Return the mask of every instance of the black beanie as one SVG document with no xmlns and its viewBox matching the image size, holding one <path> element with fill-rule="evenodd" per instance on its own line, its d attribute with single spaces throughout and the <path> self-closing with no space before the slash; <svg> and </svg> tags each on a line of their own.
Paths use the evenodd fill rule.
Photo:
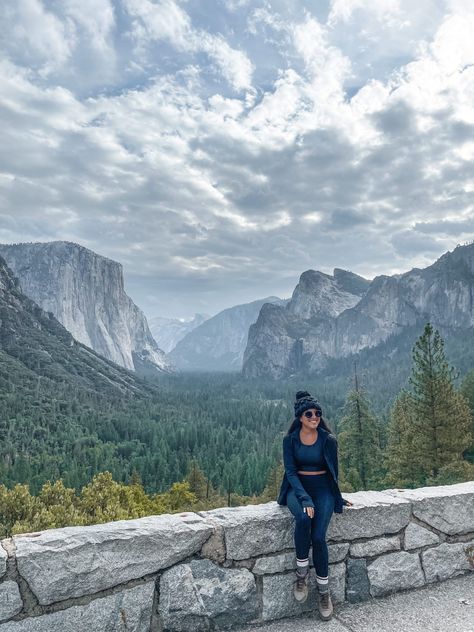
<svg viewBox="0 0 474 632">
<path fill-rule="evenodd" d="M 298 391 L 296 394 L 296 400 L 294 404 L 295 417 L 299 419 L 299 418 L 305 411 L 313 408 L 320 411 L 322 414 L 322 408 L 318 401 L 312 397 L 310 393 L 306 391 Z"/>
</svg>

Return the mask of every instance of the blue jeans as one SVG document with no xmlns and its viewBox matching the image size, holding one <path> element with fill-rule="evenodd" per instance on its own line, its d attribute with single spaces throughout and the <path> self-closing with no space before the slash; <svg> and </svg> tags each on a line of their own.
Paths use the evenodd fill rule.
<svg viewBox="0 0 474 632">
<path fill-rule="evenodd" d="M 317 576 L 323 578 L 328 577 L 328 548 L 326 542 L 326 533 L 335 505 L 335 498 L 330 486 L 329 478 L 330 473 L 316 475 L 301 475 L 300 479 L 305 489 L 312 499 L 315 506 L 314 517 L 310 518 L 304 510 L 291 487 L 287 494 L 287 506 L 295 518 L 295 530 L 294 535 L 296 554 L 297 559 L 306 559 L 309 554 L 309 548 L 312 543 L 313 561 Z"/>
</svg>

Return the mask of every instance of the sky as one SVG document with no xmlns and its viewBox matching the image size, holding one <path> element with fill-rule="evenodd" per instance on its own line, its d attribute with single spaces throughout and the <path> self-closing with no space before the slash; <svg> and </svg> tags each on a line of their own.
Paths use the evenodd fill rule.
<svg viewBox="0 0 474 632">
<path fill-rule="evenodd" d="M 123 263 L 127 292 L 148 316 L 191 317 L 196 311 L 212 315 L 230 306 L 270 296 L 290 297 L 303 270 L 314 269 L 331 274 L 334 267 L 348 269 L 368 278 L 428 266 L 443 253 L 474 238 L 474 3 L 470 0 L 4 0 L 0 5 L 0 243 L 69 240 Z"/>
</svg>

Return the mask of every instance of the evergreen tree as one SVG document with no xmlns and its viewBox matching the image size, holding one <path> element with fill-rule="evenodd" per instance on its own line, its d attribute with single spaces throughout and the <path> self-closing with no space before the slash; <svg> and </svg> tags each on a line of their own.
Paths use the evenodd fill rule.
<svg viewBox="0 0 474 632">
<path fill-rule="evenodd" d="M 403 389 L 395 401 L 392 409 L 388 431 L 388 443 L 385 458 L 385 463 L 387 472 L 384 482 L 384 486 L 405 487 L 410 487 L 424 484 L 425 480 L 420 465 L 413 456 L 416 427 L 414 413 L 414 405 L 412 395 Z"/>
<path fill-rule="evenodd" d="M 190 462 L 188 468 L 188 472 L 185 480 L 188 482 L 190 491 L 195 495 L 198 500 L 204 500 L 212 494 L 214 490 L 210 488 L 209 482 L 208 480 L 199 466 L 196 460 L 192 459 Z"/>
<path fill-rule="evenodd" d="M 422 336 L 416 341 L 413 353 L 413 367 L 410 382 L 412 389 L 413 414 L 414 424 L 412 457 L 414 461 L 414 467 L 419 468 L 425 477 L 428 484 L 436 484 L 457 462 L 462 461 L 464 452 L 472 445 L 471 417 L 467 399 L 454 388 L 455 371 L 446 360 L 443 341 L 438 331 L 427 322 Z"/>
<path fill-rule="evenodd" d="M 260 502 L 276 501 L 277 499 L 281 484 L 284 474 L 284 467 L 282 462 L 279 462 L 277 465 L 270 469 L 268 476 L 267 475 L 266 485 L 260 497 Z"/>
<path fill-rule="evenodd" d="M 472 437 L 471 445 L 468 449 L 466 454 L 466 458 L 470 463 L 474 463 L 474 368 L 466 375 L 463 381 L 461 386 L 460 391 L 464 396 L 468 402 L 471 414 L 471 439 Z"/>
<path fill-rule="evenodd" d="M 340 422 L 341 431 L 338 438 L 340 453 L 341 468 L 344 473 L 343 478 L 354 490 L 367 489 L 375 489 L 379 486 L 382 475 L 382 462 L 381 455 L 379 422 L 371 410 L 370 402 L 365 391 L 360 387 L 356 368 L 355 367 L 354 387 L 347 395 L 343 416 Z"/>
</svg>

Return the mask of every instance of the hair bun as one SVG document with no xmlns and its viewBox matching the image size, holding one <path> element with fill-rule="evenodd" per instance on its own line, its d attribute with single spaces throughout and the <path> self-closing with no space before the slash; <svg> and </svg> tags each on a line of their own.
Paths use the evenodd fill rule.
<svg viewBox="0 0 474 632">
<path fill-rule="evenodd" d="M 298 391 L 296 394 L 296 401 L 297 401 L 304 398 L 312 397 L 311 394 L 307 391 Z"/>
</svg>

